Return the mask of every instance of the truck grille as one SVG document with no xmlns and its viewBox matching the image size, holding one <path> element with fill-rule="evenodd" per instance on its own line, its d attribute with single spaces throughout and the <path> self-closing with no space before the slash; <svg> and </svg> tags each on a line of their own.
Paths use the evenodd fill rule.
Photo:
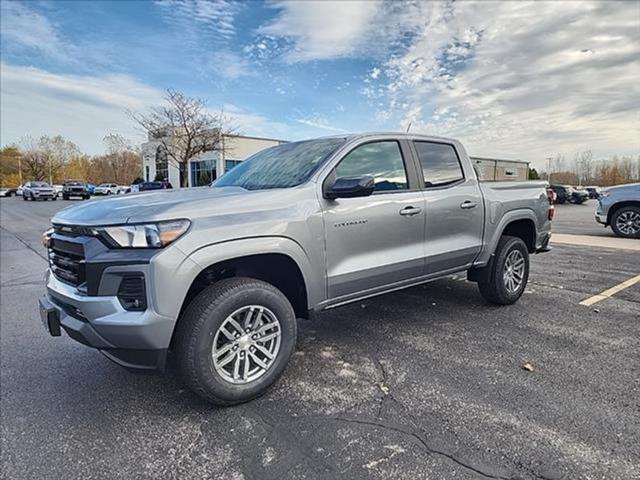
<svg viewBox="0 0 640 480">
<path fill-rule="evenodd" d="M 48 253 L 50 269 L 56 278 L 66 283 L 74 286 L 78 286 L 85 282 L 84 253 L 82 244 L 67 242 L 53 237 Z"/>
</svg>

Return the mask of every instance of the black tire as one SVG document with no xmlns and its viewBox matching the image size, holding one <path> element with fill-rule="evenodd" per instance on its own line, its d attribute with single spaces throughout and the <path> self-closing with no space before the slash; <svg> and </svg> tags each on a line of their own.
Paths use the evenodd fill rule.
<svg viewBox="0 0 640 480">
<path fill-rule="evenodd" d="M 51 198 L 52 201 L 56 201 L 57 199 L 57 197 L 55 196 Z"/>
<path fill-rule="evenodd" d="M 489 265 L 485 268 L 489 269 L 487 277 L 488 281 L 478 283 L 479 290 L 484 299 L 490 303 L 501 305 L 509 305 L 515 303 L 520 297 L 526 288 L 529 272 L 529 254 L 526 245 L 520 237 L 504 236 L 499 241 L 494 256 Z M 513 291 L 508 290 L 504 277 L 505 264 L 509 255 L 517 249 L 521 254 L 524 261 L 524 270 L 521 283 L 518 288 Z"/>
<path fill-rule="evenodd" d="M 69 199 L 68 195 L 63 194 L 63 196 L 62 196 L 65 201 L 69 200 Z"/>
<path fill-rule="evenodd" d="M 610 224 L 613 231 L 617 236 L 624 238 L 640 238 L 640 230 L 636 231 L 633 227 L 626 231 L 621 230 L 617 222 L 626 216 L 627 216 L 632 220 L 634 220 L 634 226 L 636 216 L 640 216 L 640 206 L 628 205 L 616 209 L 611 216 Z"/>
<path fill-rule="evenodd" d="M 217 405 L 228 406 L 249 401 L 261 395 L 279 378 L 295 348 L 297 336 L 297 325 L 295 313 L 290 303 L 282 292 L 269 283 L 249 278 L 236 277 L 222 280 L 206 288 L 191 301 L 178 323 L 174 337 L 174 346 L 179 372 L 186 385 L 193 391 L 204 399 Z M 212 350 L 215 334 L 229 316 L 241 308 L 251 305 L 259 305 L 268 308 L 276 317 L 280 324 L 281 337 L 279 350 L 269 367 L 261 377 L 244 384 L 233 384 L 216 371 L 213 364 Z"/>
<path fill-rule="evenodd" d="M 85 200 L 89 200 L 90 199 L 90 195 L 87 195 L 83 196 L 84 201 Z"/>
<path fill-rule="evenodd" d="M 28 198 L 24 193 L 22 196 L 24 201 L 27 201 L 28 199 Z"/>
</svg>

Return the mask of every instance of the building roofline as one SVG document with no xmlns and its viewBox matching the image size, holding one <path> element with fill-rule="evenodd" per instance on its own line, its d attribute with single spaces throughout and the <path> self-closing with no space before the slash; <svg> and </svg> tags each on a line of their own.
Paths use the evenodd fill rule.
<svg viewBox="0 0 640 480">
<path fill-rule="evenodd" d="M 223 137 L 234 138 L 232 137 L 241 138 L 253 139 L 257 140 L 274 141 L 282 143 L 290 143 L 290 141 L 288 140 L 279 139 L 266 137 L 254 136 L 250 135 L 232 134 L 224 134 Z"/>
</svg>

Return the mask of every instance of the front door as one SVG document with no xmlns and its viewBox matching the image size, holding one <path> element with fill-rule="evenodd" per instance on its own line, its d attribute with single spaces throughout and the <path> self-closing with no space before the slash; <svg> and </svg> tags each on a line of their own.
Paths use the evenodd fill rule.
<svg viewBox="0 0 640 480">
<path fill-rule="evenodd" d="M 484 213 L 483 201 L 477 179 L 472 174 L 465 175 L 454 146 L 450 144 L 415 140 L 413 144 L 421 167 L 425 186 L 426 212 L 425 246 L 426 254 L 426 274 L 432 274 L 463 268 L 471 264 L 482 248 Z"/>
<path fill-rule="evenodd" d="M 328 292 L 330 299 L 355 296 L 424 275 L 424 241 L 425 203 L 423 192 L 411 185 L 408 169 L 409 152 L 402 149 L 400 143 L 394 140 L 382 140 L 360 144 L 344 156 L 326 180 L 330 181 L 342 177 L 369 175 L 375 178 L 375 191 L 371 196 L 355 198 L 323 199 L 323 213 L 325 232 Z"/>
</svg>

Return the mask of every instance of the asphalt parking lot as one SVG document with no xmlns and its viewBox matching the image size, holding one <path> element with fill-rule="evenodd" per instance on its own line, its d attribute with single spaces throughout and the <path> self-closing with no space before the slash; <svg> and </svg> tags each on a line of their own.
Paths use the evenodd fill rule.
<svg viewBox="0 0 640 480">
<path fill-rule="evenodd" d="M 511 307 L 491 307 L 482 300 L 475 285 L 457 276 L 327 312 L 310 321 L 301 321 L 298 347 L 282 379 L 264 396 L 251 403 L 227 409 L 209 406 L 187 390 L 172 372 L 162 376 L 137 376 L 122 370 L 94 351 L 63 337 L 50 338 L 39 321 L 36 300 L 43 291 L 42 278 L 46 265 L 40 238 L 54 212 L 72 202 L 24 202 L 18 198 L 0 199 L 1 252 L 0 407 L 3 478 L 213 478 L 236 479 L 394 478 L 419 479 L 640 479 L 640 283 L 590 307 L 578 303 L 640 273 L 640 254 L 631 250 L 557 245 L 551 252 L 533 257 L 529 288 L 519 302 Z M 556 232 L 586 235 L 612 234 L 593 222 L 594 201 L 581 206 L 566 205 L 558 208 Z M 521 368 L 528 362 L 534 371 Z"/>
</svg>

